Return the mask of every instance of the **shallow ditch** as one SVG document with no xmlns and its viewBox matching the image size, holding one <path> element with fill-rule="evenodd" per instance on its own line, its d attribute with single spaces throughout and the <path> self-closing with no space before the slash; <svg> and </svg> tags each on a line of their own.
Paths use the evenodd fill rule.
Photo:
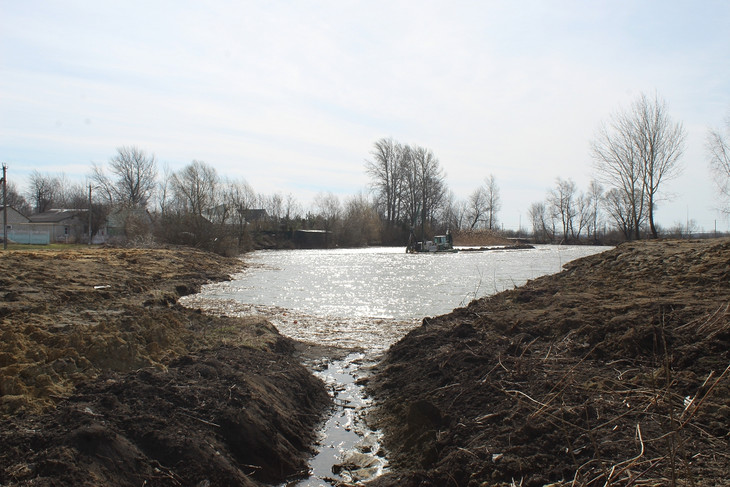
<svg viewBox="0 0 730 487">
<path fill-rule="evenodd" d="M 318 364 L 310 364 L 314 371 L 326 384 L 333 398 L 333 407 L 330 415 L 320 430 L 317 448 L 318 453 L 310 460 L 310 474 L 308 478 L 286 483 L 285 487 L 308 487 L 354 485 L 375 478 L 387 469 L 387 460 L 384 452 L 380 445 L 380 432 L 370 429 L 365 422 L 366 410 L 371 401 L 366 397 L 361 379 L 367 376 L 367 369 L 375 362 L 362 352 L 354 352 L 341 359 L 333 360 Z"/>
</svg>

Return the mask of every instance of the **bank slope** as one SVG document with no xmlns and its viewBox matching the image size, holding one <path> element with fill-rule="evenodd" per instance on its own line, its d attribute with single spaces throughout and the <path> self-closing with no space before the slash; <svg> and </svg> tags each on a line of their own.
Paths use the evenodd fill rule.
<svg viewBox="0 0 730 487">
<path fill-rule="evenodd" d="M 176 486 L 185 485 L 258 485 L 282 482 L 290 476 L 306 473 L 316 424 L 330 401 L 324 385 L 293 358 L 294 342 L 280 335 L 270 323 L 254 318 L 248 320 L 211 316 L 176 304 L 179 296 L 196 291 L 205 281 L 225 279 L 241 262 L 190 249 L 86 249 L 80 250 L 0 253 L 0 476 L 0 485 Z"/>
<path fill-rule="evenodd" d="M 395 470 L 375 485 L 522 485 L 695 485 L 722 485 L 730 476 L 730 300 L 730 240 L 723 240 L 632 243 L 570 263 L 562 273 L 537 279 L 521 287 L 479 300 L 446 316 L 430 318 L 390 349 L 368 385 L 378 404 L 371 419 L 385 431 Z"/>
</svg>

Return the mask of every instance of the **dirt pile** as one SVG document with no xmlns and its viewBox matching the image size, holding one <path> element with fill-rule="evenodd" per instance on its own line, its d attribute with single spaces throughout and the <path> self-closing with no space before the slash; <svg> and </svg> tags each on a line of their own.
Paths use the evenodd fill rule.
<svg viewBox="0 0 730 487">
<path fill-rule="evenodd" d="M 0 405 L 4 416 L 0 423 L 0 485 L 258 485 L 262 482 L 279 482 L 306 469 L 314 428 L 329 400 L 324 386 L 293 358 L 296 345 L 264 320 L 214 317 L 177 305 L 178 297 L 195 291 L 205 282 L 225 279 L 241 262 L 189 249 L 91 249 L 62 251 L 6 252 L 0 258 Z"/>
<path fill-rule="evenodd" d="M 70 393 L 76 383 L 107 369 L 125 371 L 161 363 L 173 356 L 186 351 L 197 338 L 192 328 L 197 320 L 190 318 L 195 312 L 174 306 L 178 297 L 193 291 L 205 282 L 224 279 L 238 262 L 202 252 L 167 250 L 90 249 L 61 251 L 8 251 L 0 255 L 0 411 L 5 413 L 40 412 Z"/>
<path fill-rule="evenodd" d="M 272 353 L 229 346 L 221 346 L 173 360 L 165 370 L 146 368 L 125 374 L 105 373 L 98 380 L 80 385 L 74 395 L 60 404 L 53 413 L 5 423 L 0 437 L 4 446 L 0 458 L 5 469 L 0 482 L 24 485 L 208 485 L 230 485 L 253 486 L 263 482 L 279 482 L 293 474 L 306 474 L 311 432 L 319 416 L 315 413 L 328 403 L 328 396 L 311 374 L 302 367 L 282 360 L 272 360 Z"/>
<path fill-rule="evenodd" d="M 499 232 L 488 230 L 463 230 L 453 235 L 454 246 L 473 246 L 477 247 L 484 246 L 501 246 L 514 244 L 515 242 L 500 235 Z"/>
<path fill-rule="evenodd" d="M 430 318 L 390 349 L 368 386 L 379 404 L 372 418 L 384 430 L 396 472 L 378 480 L 375 485 L 491 486 L 496 485 L 722 485 L 730 478 L 730 254 L 729 240 L 633 243 L 568 264 L 564 272 L 530 281 L 525 286 L 473 302 L 467 307 L 438 318 Z"/>
</svg>

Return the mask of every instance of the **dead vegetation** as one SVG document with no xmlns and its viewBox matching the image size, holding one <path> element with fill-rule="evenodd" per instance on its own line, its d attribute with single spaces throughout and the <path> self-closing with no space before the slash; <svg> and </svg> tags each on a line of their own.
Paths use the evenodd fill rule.
<svg viewBox="0 0 730 487">
<path fill-rule="evenodd" d="M 225 279 L 241 262 L 190 249 L 84 249 L 61 251 L 15 251 L 3 253 L 0 262 L 0 396 L 0 485 L 142 485 L 165 486 L 196 485 L 260 485 L 264 482 L 281 482 L 306 470 L 315 426 L 329 401 L 324 385 L 293 358 L 295 343 L 281 336 L 271 324 L 260 318 L 240 319 L 210 316 L 176 304 L 179 297 L 196 291 L 205 282 Z"/>
<path fill-rule="evenodd" d="M 563 273 L 534 280 L 523 287 L 475 302 L 444 317 L 429 319 L 390 350 L 369 385 L 379 402 L 373 420 L 384 429 L 398 472 L 379 479 L 377 485 L 479 486 L 483 485 L 578 486 L 721 485 L 730 474 L 730 240 L 698 242 L 652 242 L 623 245 L 611 251 L 571 263 Z"/>
</svg>

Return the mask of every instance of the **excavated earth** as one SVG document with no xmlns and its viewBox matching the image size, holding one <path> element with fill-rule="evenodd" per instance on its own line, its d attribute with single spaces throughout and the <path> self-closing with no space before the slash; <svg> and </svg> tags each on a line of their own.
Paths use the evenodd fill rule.
<svg viewBox="0 0 730 487">
<path fill-rule="evenodd" d="M 536 280 L 423 323 L 389 350 L 366 384 L 375 401 L 371 423 L 383 429 L 392 467 L 372 486 L 590 486 L 727 485 L 730 466 L 730 240 L 636 242 L 568 264 L 565 272 Z M 0 258 L 0 485 L 131 485 L 190 486 L 279 484 L 306 471 L 314 430 L 330 402 L 323 384 L 299 364 L 303 346 L 283 337 L 265 320 L 214 317 L 177 305 L 178 297 L 196 291 L 202 283 L 224 279 L 242 263 L 189 249 L 92 249 L 57 251 L 7 251 Z"/>
<path fill-rule="evenodd" d="M 698 241 L 655 241 L 625 244 L 607 252 L 569 263 L 562 273 L 533 280 L 521 287 L 476 301 L 445 316 L 424 319 L 422 324 L 390 349 L 366 386 L 377 401 L 370 420 L 384 430 L 393 469 L 373 483 L 377 486 L 658 486 L 668 485 L 707 486 L 728 485 L 730 475 L 730 239 Z"/>
<path fill-rule="evenodd" d="M 7 251 L 0 254 L 0 479 L 0 485 L 73 485 L 156 486 L 259 485 L 279 482 L 306 472 L 316 427 L 331 401 L 323 384 L 300 364 L 300 345 L 280 335 L 272 325 L 260 318 L 240 319 L 215 317 L 177 305 L 178 297 L 195 292 L 203 283 L 226 279 L 242 262 L 190 249 L 72 249 L 61 251 Z"/>
</svg>

